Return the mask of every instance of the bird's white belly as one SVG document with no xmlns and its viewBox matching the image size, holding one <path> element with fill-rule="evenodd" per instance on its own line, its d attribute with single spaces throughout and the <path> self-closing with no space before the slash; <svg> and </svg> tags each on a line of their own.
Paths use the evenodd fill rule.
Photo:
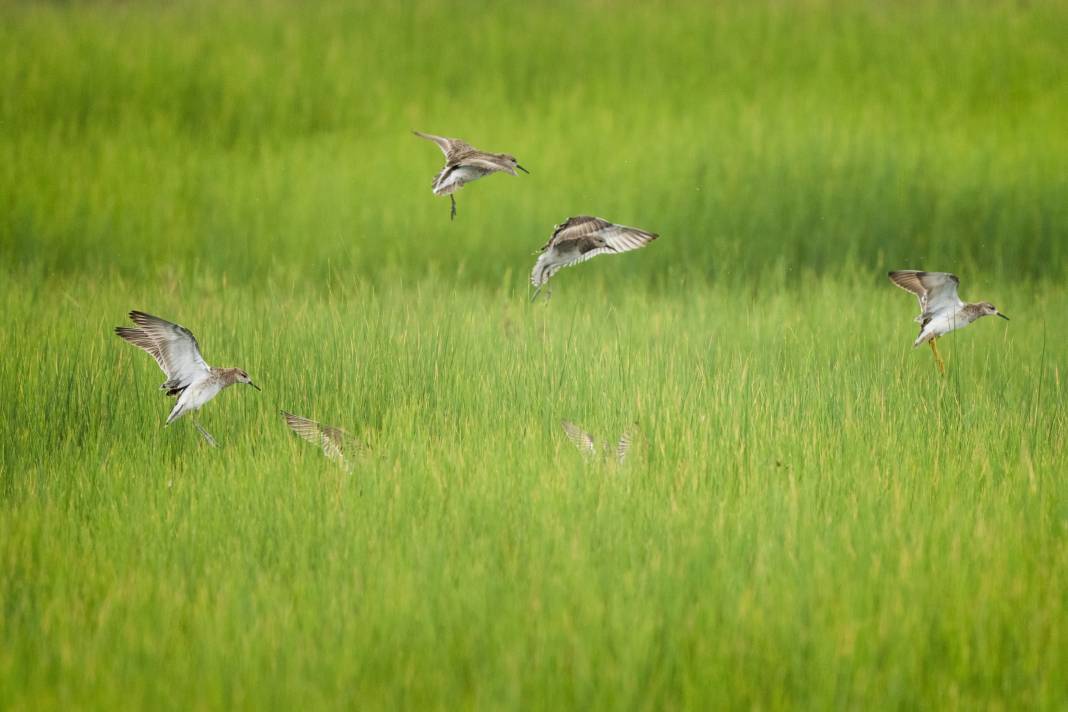
<svg viewBox="0 0 1068 712">
<path fill-rule="evenodd" d="M 932 319 L 924 328 L 918 343 L 939 337 L 967 325 L 970 322 L 958 315 L 954 314 L 949 314 L 945 315 L 940 315 Z"/>
<path fill-rule="evenodd" d="M 211 378 L 193 384 L 183 392 L 179 403 L 189 410 L 198 410 L 218 394 L 222 389 L 222 385 L 218 380 Z"/>
<path fill-rule="evenodd" d="M 465 183 L 473 181 L 483 177 L 484 173 L 476 168 L 465 166 L 460 166 L 450 171 L 445 175 L 435 184 L 433 192 L 438 195 L 449 194 L 462 187 Z"/>
</svg>

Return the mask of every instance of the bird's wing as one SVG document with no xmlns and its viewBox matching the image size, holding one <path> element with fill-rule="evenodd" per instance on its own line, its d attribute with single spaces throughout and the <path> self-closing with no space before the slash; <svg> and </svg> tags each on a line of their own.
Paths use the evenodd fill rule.
<svg viewBox="0 0 1068 712">
<path fill-rule="evenodd" d="M 594 440 L 591 436 L 571 421 L 563 420 L 561 425 L 569 440 L 586 456 L 593 456 L 596 452 Z"/>
<path fill-rule="evenodd" d="M 343 462 L 345 452 L 358 445 L 357 441 L 345 431 L 336 427 L 322 424 L 316 421 L 284 411 L 281 412 L 288 426 L 291 430 L 304 439 L 322 448 L 325 455 L 329 458 Z"/>
<path fill-rule="evenodd" d="M 963 304 L 958 295 L 959 278 L 955 274 L 940 272 L 929 272 L 910 270 L 889 272 L 889 277 L 894 284 L 916 295 L 921 306 L 921 319 L 925 321 L 936 314 L 947 309 L 954 310 L 959 309 Z"/>
<path fill-rule="evenodd" d="M 429 140 L 438 145 L 448 161 L 453 161 L 458 154 L 468 151 L 474 150 L 470 145 L 461 140 L 433 135 L 417 131 L 412 132 L 417 136 Z"/>
<path fill-rule="evenodd" d="M 620 225 L 610 224 L 594 233 L 604 241 L 604 249 L 611 252 L 618 253 L 642 248 L 650 242 L 658 238 L 658 234 L 645 231 L 637 228 Z"/>
<path fill-rule="evenodd" d="M 659 236 L 636 228 L 608 223 L 598 229 L 579 234 L 577 230 L 561 232 L 555 238 L 553 246 L 574 256 L 562 266 L 570 266 L 586 261 L 602 254 L 615 254 L 640 249 Z M 568 248 L 573 245 L 577 251 Z"/>
<path fill-rule="evenodd" d="M 152 355 L 168 378 L 168 387 L 177 389 L 185 388 L 193 381 L 207 373 L 210 369 L 201 355 L 197 341 L 191 332 L 183 326 L 170 322 L 146 313 L 134 310 L 130 312 L 129 317 L 139 328 L 117 327 L 115 331 L 119 336 Z"/>
<path fill-rule="evenodd" d="M 616 456 L 619 462 L 623 463 L 633 441 L 639 434 L 636 423 L 627 428 L 622 434 L 616 446 Z"/>
<path fill-rule="evenodd" d="M 326 425 L 321 426 L 324 453 L 328 457 L 344 461 L 344 453 L 354 454 L 362 449 L 362 445 L 356 438 L 340 428 Z"/>
<path fill-rule="evenodd" d="M 315 421 L 283 410 L 282 413 L 288 427 L 294 432 L 302 438 L 316 445 L 321 445 L 322 438 L 320 424 Z"/>
<path fill-rule="evenodd" d="M 570 217 L 562 223 L 556 226 L 549 240 L 542 249 L 558 243 L 582 238 L 612 226 L 613 224 L 603 219 L 591 216 L 582 215 Z"/>
<path fill-rule="evenodd" d="M 462 157 L 459 161 L 462 165 L 474 168 L 484 173 L 501 172 L 499 171 L 510 172 L 510 167 L 494 157 L 486 154 L 476 152 L 473 155 Z"/>
</svg>

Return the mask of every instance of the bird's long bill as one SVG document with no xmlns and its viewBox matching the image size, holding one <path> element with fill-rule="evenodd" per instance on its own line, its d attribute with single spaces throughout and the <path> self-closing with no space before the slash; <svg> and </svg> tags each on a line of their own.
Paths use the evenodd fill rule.
<svg viewBox="0 0 1068 712">
<path fill-rule="evenodd" d="M 1009 320 L 1011 320 L 1006 315 L 1000 312 L 996 312 L 996 315 L 1008 321 Z"/>
<path fill-rule="evenodd" d="M 263 391 L 262 390 L 259 386 L 254 383 L 250 381 L 248 385 L 249 385 L 259 391 Z"/>
<path fill-rule="evenodd" d="M 530 172 L 519 164 L 516 164 L 516 168 L 522 171 L 527 174 L 531 173 Z"/>
<path fill-rule="evenodd" d="M 539 286 L 535 288 L 531 297 L 530 302 L 534 303 L 539 295 L 543 287 Z"/>
</svg>

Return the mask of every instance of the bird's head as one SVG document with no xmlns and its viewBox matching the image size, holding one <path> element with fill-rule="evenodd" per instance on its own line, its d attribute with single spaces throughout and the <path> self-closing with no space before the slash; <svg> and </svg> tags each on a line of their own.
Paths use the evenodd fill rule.
<svg viewBox="0 0 1068 712">
<path fill-rule="evenodd" d="M 983 316 L 995 315 L 1009 321 L 1009 318 L 998 310 L 994 305 L 988 302 L 983 302 L 979 304 Z"/>
<path fill-rule="evenodd" d="M 525 173 L 529 174 L 529 171 L 518 164 L 517 160 L 514 156 L 507 154 L 501 154 L 500 157 L 508 166 L 512 174 L 515 175 L 515 170 L 517 169 Z"/>
<path fill-rule="evenodd" d="M 251 378 L 249 376 L 245 371 L 237 368 L 235 374 L 236 378 L 236 382 L 249 385 L 258 390 L 262 390 L 259 386 L 252 382 Z"/>
</svg>

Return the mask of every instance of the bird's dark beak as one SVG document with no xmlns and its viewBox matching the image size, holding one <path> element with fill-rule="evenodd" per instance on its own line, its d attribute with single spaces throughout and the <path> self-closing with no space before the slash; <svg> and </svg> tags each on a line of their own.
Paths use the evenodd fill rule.
<svg viewBox="0 0 1068 712">
<path fill-rule="evenodd" d="M 262 390 L 259 386 L 254 383 L 250 381 L 248 385 L 249 385 L 259 391 L 263 391 Z"/>
<path fill-rule="evenodd" d="M 998 311 L 997 313 L 996 311 L 996 315 L 1008 321 L 1009 320 L 1010 320 L 1007 316 L 1002 313 Z"/>
<path fill-rule="evenodd" d="M 516 168 L 517 168 L 527 174 L 529 174 L 529 171 L 520 165 L 516 164 Z"/>
</svg>

